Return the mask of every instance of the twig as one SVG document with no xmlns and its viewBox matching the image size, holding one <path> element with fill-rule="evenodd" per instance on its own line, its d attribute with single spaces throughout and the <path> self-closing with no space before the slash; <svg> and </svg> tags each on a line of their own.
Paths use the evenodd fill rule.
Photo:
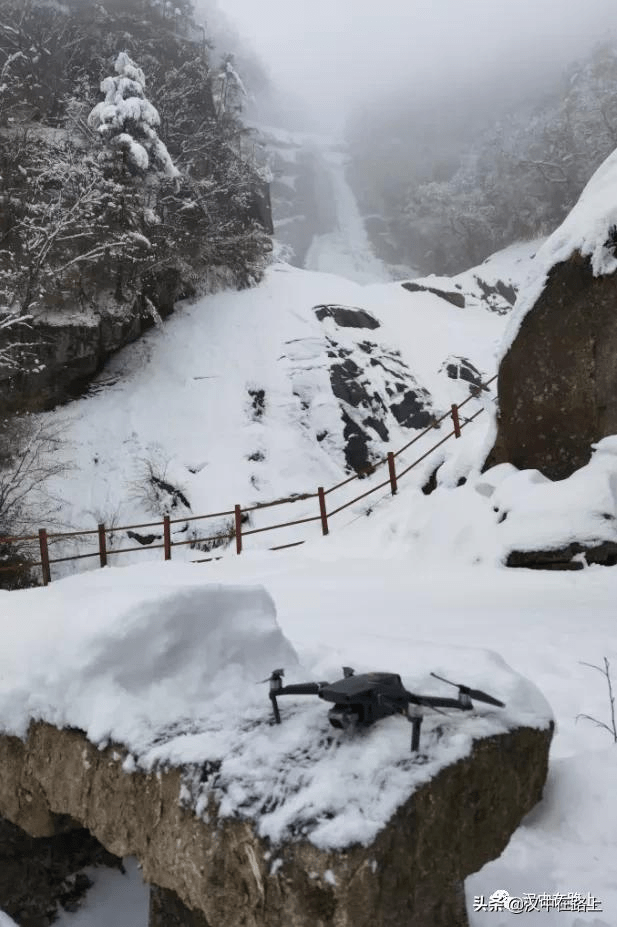
<svg viewBox="0 0 617 927">
<path fill-rule="evenodd" d="M 595 725 L 608 731 L 611 735 L 615 743 L 617 743 L 617 724 L 615 712 L 615 699 L 610 672 L 610 664 L 608 659 L 604 656 L 603 660 L 605 668 L 582 661 L 578 661 L 583 665 L 587 666 L 596 670 L 606 677 L 607 683 L 610 706 L 610 712 L 611 718 L 610 725 L 586 714 L 581 714 L 577 715 L 576 719 L 581 718 L 591 721 Z"/>
</svg>

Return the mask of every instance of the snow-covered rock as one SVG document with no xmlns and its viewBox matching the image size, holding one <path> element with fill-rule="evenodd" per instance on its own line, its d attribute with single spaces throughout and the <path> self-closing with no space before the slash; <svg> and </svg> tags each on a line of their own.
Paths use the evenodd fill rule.
<svg viewBox="0 0 617 927">
<path fill-rule="evenodd" d="M 412 691 L 443 695 L 444 684 L 430 676 L 429 670 L 487 689 L 506 703 L 504 709 L 477 702 L 472 711 L 444 714 L 426 712 L 420 752 L 410 752 L 410 730 L 405 718 L 394 716 L 364 730 L 332 730 L 322 701 L 299 696 L 281 703 L 282 724 L 273 724 L 267 690 L 255 683 L 276 666 L 286 666 L 291 681 L 313 675 L 310 667 L 301 670 L 295 651 L 279 629 L 271 599 L 262 588 L 212 585 L 197 566 L 167 564 L 163 572 L 153 565 L 90 574 L 61 581 L 47 589 L 1 594 L 3 646 L 0 656 L 0 813 L 37 837 L 56 832 L 58 813 L 82 824 L 114 855 L 137 855 L 147 880 L 176 892 L 187 906 L 204 911 L 207 921 L 231 927 L 248 907 L 254 925 L 312 927 L 317 902 L 331 911 L 325 922 L 357 927 L 374 923 L 449 927 L 464 909 L 461 879 L 501 853 L 516 825 L 541 797 L 552 730 L 551 710 L 538 690 L 490 651 L 441 647 L 438 659 L 434 649 L 417 646 L 415 673 L 408 666 L 402 680 Z M 231 887 L 247 881 L 248 899 Z M 341 676 L 331 663 L 330 678 Z"/>
<path fill-rule="evenodd" d="M 617 377 L 614 359 L 617 353 L 617 316 L 614 309 L 617 298 L 617 153 L 612 154 L 596 172 L 568 217 L 540 249 L 531 265 L 529 282 L 522 288 L 505 335 L 498 380 L 499 414 L 495 444 L 489 463 L 510 462 L 522 469 L 537 468 L 550 478 L 563 479 L 588 462 L 592 443 L 617 432 Z"/>
</svg>

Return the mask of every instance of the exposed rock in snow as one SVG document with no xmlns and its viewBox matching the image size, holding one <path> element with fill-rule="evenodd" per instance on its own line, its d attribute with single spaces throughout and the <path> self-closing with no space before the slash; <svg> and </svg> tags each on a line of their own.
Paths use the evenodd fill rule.
<svg viewBox="0 0 617 927">
<path fill-rule="evenodd" d="M 326 318 L 332 318 L 339 327 L 362 328 L 373 330 L 380 327 L 380 324 L 367 310 L 337 305 L 327 305 L 323 306 L 316 306 L 314 311 L 317 318 L 322 321 Z"/>
<path fill-rule="evenodd" d="M 428 292 L 433 294 L 459 308 L 466 308 L 465 296 L 461 293 L 457 293 L 450 291 L 445 291 L 432 287 L 426 286 L 416 282 L 403 282 L 402 287 L 410 292 Z"/>
<path fill-rule="evenodd" d="M 478 389 L 487 390 L 487 387 L 483 386 L 483 375 L 475 366 L 471 361 L 466 358 L 452 355 L 444 363 L 443 367 L 450 378 L 455 380 L 459 379 L 468 382 L 470 386 Z"/>
</svg>

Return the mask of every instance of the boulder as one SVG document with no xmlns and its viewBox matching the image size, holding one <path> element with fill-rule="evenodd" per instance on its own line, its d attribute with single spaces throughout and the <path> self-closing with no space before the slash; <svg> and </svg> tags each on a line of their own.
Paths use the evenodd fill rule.
<svg viewBox="0 0 617 927">
<path fill-rule="evenodd" d="M 255 823 L 248 818 L 219 816 L 215 790 L 200 817 L 183 803 L 183 769 L 165 766 L 151 771 L 130 771 L 126 750 L 112 744 L 101 750 L 76 729 L 59 729 L 45 722 L 32 722 L 24 740 L 8 735 L 0 735 L 0 813 L 28 833 L 39 838 L 57 836 L 59 818 L 86 829 L 115 856 L 135 855 L 142 865 L 144 878 L 154 886 L 151 905 L 151 925 L 188 924 L 198 927 L 426 927 L 467 927 L 463 880 L 502 852 L 520 821 L 542 796 L 553 724 L 536 727 L 518 726 L 504 732 L 476 738 L 469 754 L 445 766 L 415 789 L 368 845 L 355 844 L 336 850 L 323 849 L 303 838 L 275 846 L 257 835 Z"/>
<path fill-rule="evenodd" d="M 572 256 L 551 268 L 542 292 L 522 320 L 517 334 L 500 364 L 498 382 L 499 411 L 497 437 L 486 466 L 509 461 L 520 469 L 538 469 L 550 479 L 564 479 L 588 462 L 591 455 L 591 445 L 606 436 L 617 433 L 617 274 L 594 275 L 591 259 L 576 251 Z"/>
</svg>

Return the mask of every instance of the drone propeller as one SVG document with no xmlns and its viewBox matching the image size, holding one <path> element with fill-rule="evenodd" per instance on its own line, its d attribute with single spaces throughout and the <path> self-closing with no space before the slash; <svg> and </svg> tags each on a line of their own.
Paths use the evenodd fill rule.
<svg viewBox="0 0 617 927">
<path fill-rule="evenodd" d="M 275 681 L 280 681 L 285 674 L 285 672 L 283 668 L 273 670 L 270 676 L 265 679 L 258 682 L 258 684 L 263 684 Z"/>
<path fill-rule="evenodd" d="M 460 693 L 469 697 L 472 699 L 503 708 L 505 704 L 499 700 L 489 695 L 481 690 L 474 689 L 464 685 L 454 683 L 444 678 L 433 672 L 430 674 L 441 681 L 458 688 Z"/>
</svg>

